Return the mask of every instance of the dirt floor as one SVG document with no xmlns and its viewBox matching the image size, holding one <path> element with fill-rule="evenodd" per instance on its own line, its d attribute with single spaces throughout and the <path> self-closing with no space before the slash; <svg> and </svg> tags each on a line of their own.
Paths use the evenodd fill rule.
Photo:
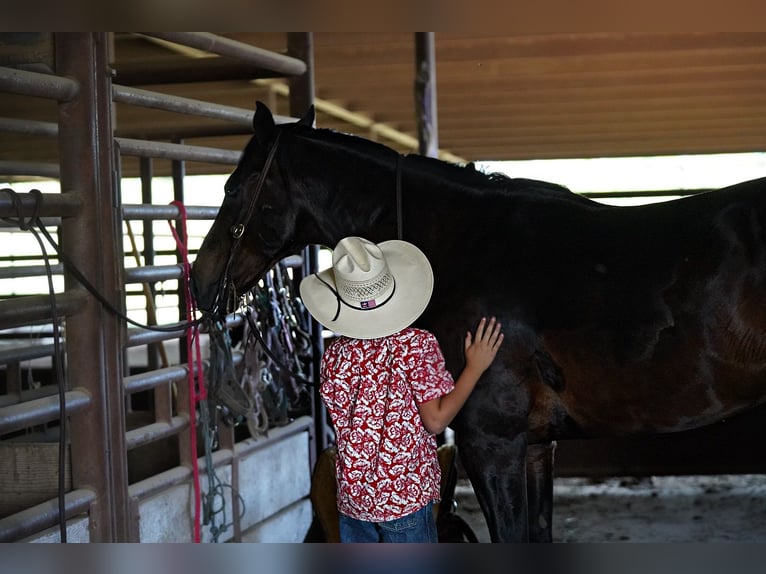
<svg viewBox="0 0 766 574">
<path fill-rule="evenodd" d="M 766 542 L 766 475 L 719 475 L 710 476 L 587 479 L 559 478 L 554 481 L 554 503 L 553 534 L 554 542 Z M 461 480 L 456 488 L 457 513 L 470 524 L 480 542 L 490 542 L 486 524 L 469 482 Z"/>
</svg>

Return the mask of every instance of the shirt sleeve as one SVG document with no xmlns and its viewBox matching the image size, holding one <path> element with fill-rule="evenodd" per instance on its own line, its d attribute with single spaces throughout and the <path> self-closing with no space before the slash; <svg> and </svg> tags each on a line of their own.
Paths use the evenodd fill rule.
<svg viewBox="0 0 766 574">
<path fill-rule="evenodd" d="M 454 387 L 454 381 L 452 375 L 447 371 L 442 351 L 434 335 L 424 330 L 419 336 L 413 338 L 413 346 L 411 350 L 411 356 L 412 360 L 408 362 L 409 370 L 408 376 L 415 400 L 420 404 L 436 399 L 450 392 Z"/>
</svg>

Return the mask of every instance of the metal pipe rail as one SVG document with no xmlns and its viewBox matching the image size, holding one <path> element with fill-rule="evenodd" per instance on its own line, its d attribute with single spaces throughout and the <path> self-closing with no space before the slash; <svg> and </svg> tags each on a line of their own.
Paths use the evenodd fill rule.
<svg viewBox="0 0 766 574">
<path fill-rule="evenodd" d="M 131 204 L 123 204 L 122 209 L 123 219 L 130 220 L 175 220 L 180 218 L 180 209 L 174 205 Z M 219 207 L 201 206 L 186 206 L 186 214 L 188 219 L 199 220 L 203 220 L 214 219 L 218 212 Z"/>
<path fill-rule="evenodd" d="M 41 217 L 40 220 L 43 226 L 47 228 L 54 228 L 60 226 L 62 222 L 62 218 L 58 217 Z M 5 230 L 9 229 L 18 230 L 18 225 L 9 221 L 5 219 L 0 219 L 0 229 Z"/>
<path fill-rule="evenodd" d="M 0 435 L 18 431 L 36 425 L 50 422 L 59 419 L 59 397 L 56 395 L 0 408 Z M 65 406 L 67 415 L 71 416 L 84 410 L 91 405 L 91 395 L 83 390 L 72 390 L 65 393 Z"/>
<path fill-rule="evenodd" d="M 218 148 L 142 140 L 127 138 L 114 138 L 121 153 L 125 155 L 176 160 L 183 160 L 214 163 L 233 165 L 237 164 L 241 155 L 241 151 L 225 150 Z"/>
<path fill-rule="evenodd" d="M 33 389 L 18 391 L 14 391 L 0 396 L 0 408 L 18 404 L 24 402 L 49 397 L 58 393 L 58 387 L 49 385 Z"/>
<path fill-rule="evenodd" d="M 136 328 L 132 328 L 128 329 L 125 345 L 126 348 L 152 344 L 167 340 L 180 338 L 186 334 L 186 330 L 182 327 L 182 323 L 176 323 L 179 327 L 178 330 L 168 331 L 156 331 L 148 329 Z M 162 328 L 172 328 L 174 324 L 166 324 Z"/>
<path fill-rule="evenodd" d="M 154 370 L 134 375 L 124 377 L 123 382 L 125 394 L 128 395 L 139 392 L 151 390 L 162 385 L 166 385 L 185 381 L 188 376 L 188 366 L 185 364 L 181 364 Z M 233 351 L 232 355 L 233 364 L 235 367 L 243 363 L 244 355 L 242 351 Z M 203 365 L 204 370 L 209 367 L 209 360 L 204 360 Z"/>
<path fill-rule="evenodd" d="M 168 331 L 156 331 L 148 329 L 136 328 L 132 328 L 128 329 L 125 346 L 127 348 L 151 344 L 156 343 L 170 339 L 182 337 L 187 332 L 180 326 L 184 323 L 176 323 L 179 327 L 178 330 Z M 236 313 L 226 316 L 226 329 L 242 325 L 245 319 L 241 314 Z M 162 326 L 169 329 L 174 324 L 167 324 Z M 203 328 L 203 334 L 205 333 Z"/>
<path fill-rule="evenodd" d="M 58 137 L 58 124 L 51 122 L 23 119 L 4 117 L 0 117 L 0 132 L 9 133 L 15 133 L 25 135 L 33 135 L 51 137 Z"/>
<path fill-rule="evenodd" d="M 54 75 L 28 71 L 14 68 L 0 67 L 0 91 L 20 95 L 30 96 L 53 99 L 63 102 L 70 101 L 79 94 L 80 88 L 79 83 L 69 78 Z"/>
<path fill-rule="evenodd" d="M 252 130 L 254 110 L 219 104 L 212 103 L 207 101 L 165 94 L 148 90 L 118 85 L 113 85 L 113 101 L 126 104 L 221 120 L 231 122 Z M 275 123 L 286 123 L 296 121 L 291 116 L 274 115 Z M 0 128 L 4 125 L 0 121 Z"/>
<path fill-rule="evenodd" d="M 189 419 L 185 414 L 180 416 L 173 416 L 169 422 L 157 422 L 126 432 L 126 448 L 129 450 L 141 447 L 156 441 L 176 435 L 189 426 Z"/>
<path fill-rule="evenodd" d="M 19 297 L 0 301 L 0 328 L 15 328 L 38 322 L 46 322 L 52 320 L 50 298 L 46 295 L 35 295 L 31 296 Z M 87 296 L 83 291 L 70 291 L 56 295 L 56 309 L 59 316 L 71 316 L 80 312 L 86 306 Z"/>
<path fill-rule="evenodd" d="M 184 381 L 188 376 L 188 369 L 187 365 L 176 365 L 124 377 L 123 380 L 124 391 L 126 395 L 153 389 L 160 386 Z"/>
<path fill-rule="evenodd" d="M 175 279 L 179 279 L 183 277 L 183 267 L 179 264 L 177 265 L 145 266 L 125 269 L 125 274 L 124 279 L 126 284 L 151 283 L 167 280 Z"/>
<path fill-rule="evenodd" d="M 214 467 L 219 467 L 227 464 L 231 464 L 251 453 L 267 447 L 296 434 L 309 431 L 313 422 L 310 417 L 303 416 L 296 419 L 287 426 L 270 429 L 268 437 L 262 440 L 249 439 L 235 444 L 233 449 L 220 449 L 212 453 L 212 462 Z M 132 498 L 144 499 L 161 492 L 175 485 L 184 483 L 192 478 L 191 469 L 185 466 L 179 466 L 129 486 L 129 493 Z M 206 468 L 205 456 L 198 459 L 200 472 L 204 472 Z"/>
<path fill-rule="evenodd" d="M 0 519 L 0 542 L 14 542 L 37 533 L 58 524 L 59 518 L 58 499 L 53 499 L 4 518 Z M 67 519 L 88 512 L 90 507 L 96 500 L 96 493 L 89 489 L 76 489 L 65 494 L 65 515 Z"/>
<path fill-rule="evenodd" d="M 33 266 L 22 266 L 0 267 L 0 279 L 13 279 L 27 277 L 37 277 L 47 275 L 47 268 L 43 265 L 35 265 Z M 51 271 L 53 275 L 63 275 L 64 269 L 62 264 L 51 265 Z"/>
<path fill-rule="evenodd" d="M 54 355 L 55 349 L 55 344 L 35 344 L 30 341 L 24 340 L 22 344 L 14 345 L 0 349 L 0 364 L 6 364 L 14 362 L 22 362 Z"/>
<path fill-rule="evenodd" d="M 0 175 L 9 176 L 34 176 L 55 179 L 59 179 L 60 169 L 59 164 L 34 162 L 28 161 L 12 161 L 0 160 Z"/>
<path fill-rule="evenodd" d="M 190 468 L 186 466 L 178 466 L 131 485 L 129 487 L 129 494 L 131 498 L 140 499 L 145 499 L 153 495 L 158 494 L 173 486 L 187 482 L 192 478 L 192 472 Z M 219 467 L 232 461 L 232 451 L 229 449 L 220 449 L 212 453 L 212 459 L 213 467 Z M 204 472 L 207 467 L 205 457 L 199 457 L 198 461 L 200 473 Z"/>
<path fill-rule="evenodd" d="M 303 60 L 283 55 L 215 34 L 203 32 L 142 32 L 147 36 L 156 38 L 184 46 L 193 48 L 222 56 L 226 56 L 269 69 L 274 72 L 284 76 L 299 76 L 305 74 L 307 70 L 307 65 Z"/>
<path fill-rule="evenodd" d="M 40 204 L 37 208 L 37 214 L 42 217 L 71 217 L 77 215 L 83 203 L 82 193 L 71 191 L 64 193 L 45 193 L 41 194 Z M 21 206 L 22 215 L 29 217 L 34 214 L 37 197 L 31 193 L 17 193 Z M 9 193 L 0 193 L 0 217 L 18 217 L 16 208 Z"/>
</svg>

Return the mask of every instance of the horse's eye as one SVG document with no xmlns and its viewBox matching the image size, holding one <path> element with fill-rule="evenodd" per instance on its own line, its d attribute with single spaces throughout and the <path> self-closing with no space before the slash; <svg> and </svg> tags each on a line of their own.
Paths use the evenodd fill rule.
<svg viewBox="0 0 766 574">
<path fill-rule="evenodd" d="M 235 195 L 237 191 L 237 187 L 231 186 L 225 186 L 224 189 L 226 195 L 229 196 Z"/>
</svg>

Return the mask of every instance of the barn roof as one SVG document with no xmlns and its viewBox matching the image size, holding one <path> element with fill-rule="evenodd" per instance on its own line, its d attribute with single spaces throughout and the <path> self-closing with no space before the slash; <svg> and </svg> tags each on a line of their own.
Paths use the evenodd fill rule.
<svg viewBox="0 0 766 574">
<path fill-rule="evenodd" d="M 766 142 L 766 33 L 577 33 L 534 35 L 498 35 L 435 33 L 438 147 L 457 161 L 764 151 Z M 313 34 L 314 80 L 318 125 L 377 139 L 402 151 L 412 152 L 417 141 L 415 98 L 415 45 L 413 33 L 340 33 L 318 32 Z M 255 79 L 261 72 L 223 57 L 202 57 L 203 53 L 139 34 L 117 32 L 113 37 L 115 83 L 253 110 L 255 99 L 264 100 L 277 114 L 289 114 L 285 79 L 271 77 Z M 116 133 L 125 137 L 168 138 L 240 150 L 247 136 L 243 127 L 232 133 L 219 122 L 116 103 Z M 55 142 L 43 142 L 31 134 L 0 141 L 0 154 L 4 159 L 55 161 Z M 55 106 L 32 98 L 0 94 L 0 117 L 21 117 L 55 121 Z M 227 33 L 222 36 L 277 52 L 286 51 L 286 33 Z M 230 169 L 225 166 L 189 166 L 189 172 Z M 206 135 L 189 139 L 202 124 Z M 134 170 L 128 161 L 125 172 Z M 4 54 L 0 45 L 0 66 Z"/>
</svg>

